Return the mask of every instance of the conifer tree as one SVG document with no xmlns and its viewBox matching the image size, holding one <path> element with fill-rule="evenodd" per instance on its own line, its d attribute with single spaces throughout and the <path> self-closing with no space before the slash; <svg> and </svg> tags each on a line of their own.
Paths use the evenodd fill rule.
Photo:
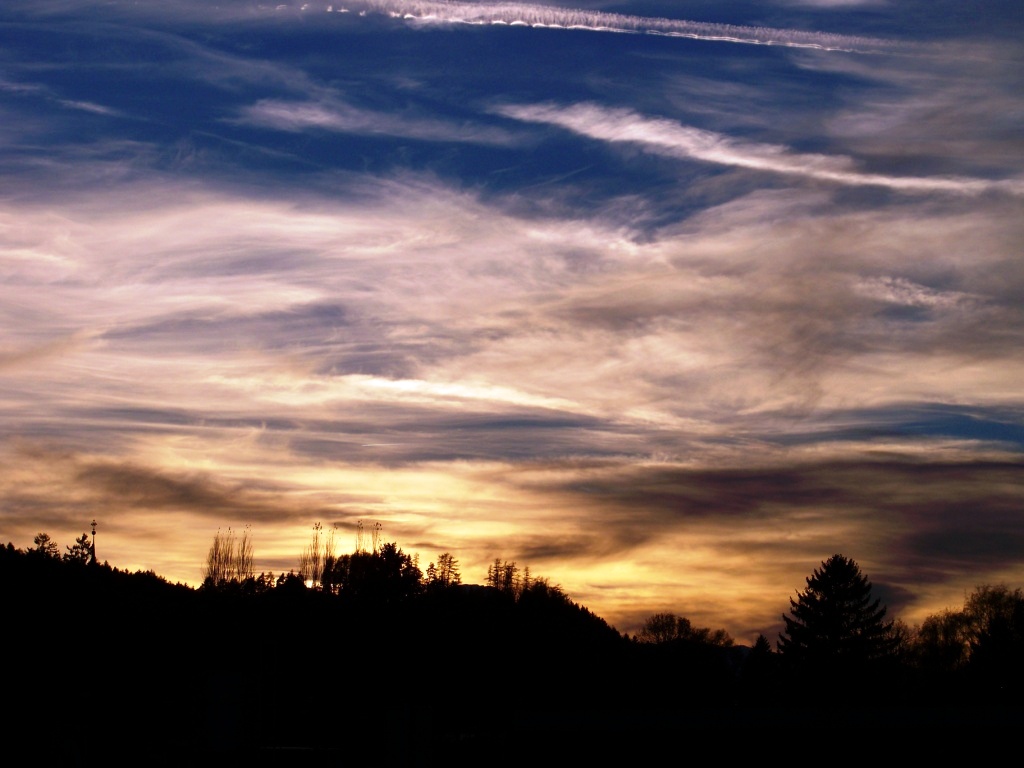
<svg viewBox="0 0 1024 768">
<path fill-rule="evenodd" d="M 83 534 L 75 540 L 75 545 L 66 547 L 67 551 L 63 556 L 64 561 L 85 564 L 90 562 L 92 555 L 92 546 L 90 542 L 88 534 L 83 532 Z"/>
<path fill-rule="evenodd" d="M 807 672 L 856 672 L 892 655 L 895 642 L 891 622 L 885 619 L 887 609 L 880 605 L 880 599 L 872 597 L 872 584 L 862 573 L 856 562 L 840 554 L 835 554 L 820 565 L 807 580 L 807 589 L 790 599 L 791 615 L 783 615 L 786 630 L 779 635 L 777 647 L 786 662 Z"/>
</svg>

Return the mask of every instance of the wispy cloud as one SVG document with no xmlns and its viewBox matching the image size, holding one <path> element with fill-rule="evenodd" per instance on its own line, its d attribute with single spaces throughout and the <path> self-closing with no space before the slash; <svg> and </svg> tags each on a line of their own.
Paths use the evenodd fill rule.
<svg viewBox="0 0 1024 768">
<path fill-rule="evenodd" d="M 234 122 L 292 132 L 313 131 L 326 131 L 367 135 L 377 135 L 412 138 L 426 141 L 457 142 L 491 145 L 513 144 L 514 138 L 507 130 L 478 124 L 450 122 L 417 115 L 399 115 L 358 108 L 335 99 L 317 102 L 293 102 L 267 98 L 242 109 L 239 116 Z"/>
<path fill-rule="evenodd" d="M 49 87 L 29 82 L 18 82 L 0 77 L 0 91 L 24 97 L 36 97 L 41 98 L 69 109 L 107 116 L 119 116 L 123 114 L 118 110 L 93 102 L 62 98 Z"/>
<path fill-rule="evenodd" d="M 1024 439 L 1024 218 L 1020 217 L 1019 42 L 957 39 L 925 47 L 909 41 L 954 34 L 921 3 L 892 42 L 855 34 L 900 23 L 820 5 L 793 13 L 774 3 L 779 29 L 646 18 L 522 3 L 367 2 L 257 6 L 247 1 L 108 4 L 11 0 L 0 13 L 17 25 L 0 78 L 0 170 L 8 182 L 0 199 L 0 528 L 17 547 L 42 530 L 67 545 L 97 516 L 102 558 L 194 583 L 216 528 L 252 524 L 259 570 L 292 569 L 318 520 L 347 544 L 358 520 L 375 520 L 410 553 L 455 552 L 472 582 L 499 556 L 526 564 L 626 631 L 655 610 L 672 610 L 746 640 L 773 631 L 790 595 L 822 558 L 838 550 L 860 561 L 895 612 L 912 621 L 958 602 L 975 582 L 1021 579 L 1020 456 Z M 819 20 L 851 35 L 788 29 Z"/>
<path fill-rule="evenodd" d="M 949 177 L 909 177 L 860 172 L 856 170 L 852 159 L 845 157 L 798 153 L 781 146 L 737 141 L 726 136 L 680 124 L 674 121 L 643 116 L 630 110 L 609 108 L 593 104 L 558 105 L 540 104 L 536 105 L 508 105 L 495 108 L 496 113 L 518 120 L 556 125 L 588 137 L 606 142 L 639 144 L 655 153 L 756 170 L 797 176 L 846 185 L 883 187 L 902 192 L 946 192 L 960 194 L 976 194 L 997 191 L 1018 195 L 1024 194 L 1024 180 L 996 180 Z"/>
<path fill-rule="evenodd" d="M 318 14 L 384 15 L 418 25 L 453 24 L 565 29 L 603 33 L 655 35 L 735 44 L 783 47 L 866 54 L 927 51 L 924 46 L 897 40 L 816 30 L 743 25 L 637 15 L 516 2 L 463 2 L 459 0 L 347 0 L 312 3 L 297 2 L 257 5 L 242 1 L 224 2 L 214 6 L 189 0 L 179 0 L 169 9 L 166 3 L 140 3 L 118 10 L 151 18 L 187 18 L 194 22 L 230 23 L 293 14 L 313 15 Z M 44 16 L 94 5 L 87 0 L 64 0 L 60 2 L 33 3 L 25 12 Z M 815 5 L 834 6 L 853 3 L 868 4 L 871 0 L 807 0 Z"/>
<path fill-rule="evenodd" d="M 880 39 L 792 29 L 783 29 L 648 17 L 508 2 L 482 3 L 456 2 L 434 2 L 419 0 L 356 0 L 339 4 L 338 9 L 368 10 L 387 13 L 397 17 L 423 23 L 499 24 L 562 28 L 600 32 L 649 34 L 742 44 L 767 45 L 851 52 L 887 52 L 911 49 L 907 44 Z"/>
</svg>

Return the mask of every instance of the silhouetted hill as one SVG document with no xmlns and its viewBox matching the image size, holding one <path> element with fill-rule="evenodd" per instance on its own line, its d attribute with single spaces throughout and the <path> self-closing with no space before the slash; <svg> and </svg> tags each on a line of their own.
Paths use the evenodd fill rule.
<svg viewBox="0 0 1024 768">
<path fill-rule="evenodd" d="M 547 585 L 515 595 L 491 587 L 461 586 L 425 591 L 397 601 L 348 600 L 289 581 L 262 590 L 237 584 L 197 589 L 170 583 L 151 573 L 134 573 L 21 552 L 10 546 L 0 550 L 0 596 L 3 600 L 8 671 L 4 679 L 6 744 L 31 745 L 52 764 L 217 765 L 489 766 L 534 764 L 540 757 L 601 766 L 713 743 L 725 754 L 755 756 L 765 743 L 797 728 L 823 739 L 856 732 L 914 734 L 915 740 L 983 733 L 986 746 L 1020 727 L 1020 705 L 962 700 L 955 706 L 937 706 L 907 693 L 907 680 L 876 681 L 870 703 L 837 689 L 815 699 L 802 699 L 779 668 L 774 654 L 696 642 L 638 643 L 623 636 L 599 617 Z"/>
</svg>

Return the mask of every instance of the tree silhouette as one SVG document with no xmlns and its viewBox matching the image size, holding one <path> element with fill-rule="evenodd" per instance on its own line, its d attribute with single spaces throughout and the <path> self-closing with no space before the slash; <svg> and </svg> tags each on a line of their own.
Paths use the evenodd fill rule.
<svg viewBox="0 0 1024 768">
<path fill-rule="evenodd" d="M 92 558 L 92 547 L 88 533 L 83 533 L 80 537 L 76 539 L 74 545 L 65 547 L 68 551 L 63 555 L 63 560 L 83 564 L 88 564 Z"/>
<path fill-rule="evenodd" d="M 659 643 L 668 642 L 676 638 L 681 618 L 672 613 L 662 611 L 647 618 L 635 638 L 640 642 Z"/>
<path fill-rule="evenodd" d="M 497 557 L 488 568 L 486 579 L 486 584 L 508 594 L 516 595 L 520 586 L 519 569 L 514 561 L 503 561 Z"/>
<path fill-rule="evenodd" d="M 11 626 L 9 656 L 18 660 L 4 679 L 6 703 L 32 727 L 71 764 L 79 762 L 74 726 L 101 712 L 121 733 L 121 749 L 144 756 L 131 763 L 182 764 L 207 751 L 221 762 L 297 749 L 334 763 L 342 752 L 361 765 L 412 765 L 409 752 L 396 752 L 392 763 L 380 763 L 373 728 L 393 733 L 427 766 L 482 765 L 517 752 L 523 763 L 555 737 L 597 751 L 590 763 L 605 764 L 609 745 L 674 744 L 687 733 L 758 743 L 751 735 L 773 736 L 796 721 L 801 734 L 845 739 L 843 749 L 876 742 L 858 736 L 880 726 L 952 737 L 984 723 L 989 737 L 1019 732 L 1024 650 L 1024 592 L 1003 585 L 979 587 L 959 609 L 930 617 L 913 633 L 898 620 L 889 621 L 855 562 L 838 555 L 821 564 L 795 599 L 778 654 L 761 634 L 751 648 L 715 643 L 718 636 L 672 613 L 656 614 L 648 621 L 651 641 L 632 641 L 542 578 L 518 577 L 513 563 L 499 559 L 491 569 L 499 584 L 519 584 L 512 592 L 472 585 L 462 589 L 427 589 L 415 560 L 392 543 L 337 558 L 330 589 L 308 589 L 299 573 L 261 574 L 220 590 L 171 585 L 150 571 L 130 573 L 105 564 L 82 568 L 75 558 L 54 556 L 51 538 L 40 534 L 29 551 L 0 546 L 0 596 Z M 351 659 L 342 688 L 326 677 L 309 647 L 326 647 L 339 658 Z M 59 695 L 39 684 L 40 670 L 52 670 L 76 695 Z M 896 641 L 916 652 L 914 666 L 888 663 Z M 224 637 L 273 637 L 273 642 L 241 644 L 225 657 Z M 455 717 L 446 702 L 456 696 L 485 703 Z M 67 621 L 88 609 L 86 630 L 69 634 Z M 412 690 L 437 692 L 425 708 L 416 703 Z M 271 711 L 249 702 L 297 702 Z M 360 705 L 354 715 L 341 707 L 355 695 Z M 935 664 L 951 649 L 956 653 L 950 665 Z M 70 550 L 85 552 L 84 534 Z"/>
<path fill-rule="evenodd" d="M 443 552 L 438 558 L 436 565 L 432 561 L 428 566 L 426 573 L 426 584 L 429 589 L 442 589 L 461 584 L 461 576 L 458 565 L 458 561 L 450 552 Z"/>
<path fill-rule="evenodd" d="M 918 629 L 912 643 L 913 659 L 919 673 L 934 683 L 933 696 L 964 695 L 965 687 L 988 696 L 1018 695 L 1024 683 L 1024 591 L 999 584 L 978 586 L 966 599 L 962 610 L 949 609 L 927 617 Z"/>
<path fill-rule="evenodd" d="M 230 582 L 241 583 L 254 578 L 254 563 L 253 544 L 247 525 L 240 538 L 236 539 L 233 530 L 229 527 L 225 534 L 218 530 L 208 551 L 206 563 L 203 570 L 204 585 L 216 587 Z"/>
<path fill-rule="evenodd" d="M 652 643 L 659 644 L 677 641 L 689 641 L 724 647 L 730 647 L 734 641 L 723 628 L 713 631 L 709 628 L 694 627 L 689 619 L 682 617 L 670 612 L 662 612 L 650 616 L 644 623 L 636 636 L 637 641 L 645 643 Z"/>
<path fill-rule="evenodd" d="M 313 533 L 310 543 L 300 556 L 299 567 L 299 574 L 306 584 L 313 587 L 320 587 L 322 583 L 325 556 L 324 543 L 322 536 L 322 524 L 318 522 L 313 525 Z"/>
<path fill-rule="evenodd" d="M 985 585 L 977 589 L 968 599 L 965 610 L 977 618 L 977 632 L 971 643 L 970 656 L 971 682 L 993 696 L 1004 696 L 1009 700 L 1019 700 L 1024 681 L 1024 595 L 1020 589 L 1011 590 L 1004 585 L 993 586 Z"/>
<path fill-rule="evenodd" d="M 742 664 L 740 672 L 739 703 L 744 706 L 760 708 L 769 708 L 777 704 L 776 695 L 777 681 L 777 659 L 770 642 L 764 634 L 759 634 Z"/>
<path fill-rule="evenodd" d="M 384 603 L 400 601 L 418 593 L 423 588 L 423 574 L 417 566 L 413 557 L 405 553 L 393 541 L 379 546 L 375 552 L 359 551 L 333 559 L 331 570 L 322 577 L 333 593 L 348 599 Z"/>
<path fill-rule="evenodd" d="M 796 599 L 790 598 L 791 615 L 783 615 L 786 630 L 778 636 L 777 648 L 795 683 L 812 683 L 817 687 L 838 687 L 855 688 L 869 683 L 868 673 L 877 671 L 881 663 L 892 658 L 896 642 L 892 622 L 885 619 L 886 609 L 878 598 L 872 599 L 872 586 L 855 561 L 840 554 L 835 554 L 821 564 L 806 581 L 807 589 L 798 593 Z"/>
<path fill-rule="evenodd" d="M 41 532 L 34 537 L 33 542 L 36 546 L 33 551 L 42 556 L 46 557 L 55 558 L 59 558 L 59 546 L 48 534 Z"/>
</svg>

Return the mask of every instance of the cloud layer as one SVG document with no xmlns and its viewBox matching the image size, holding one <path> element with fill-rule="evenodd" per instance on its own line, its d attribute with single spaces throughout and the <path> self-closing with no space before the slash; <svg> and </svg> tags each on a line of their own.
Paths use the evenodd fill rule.
<svg viewBox="0 0 1024 768">
<path fill-rule="evenodd" d="M 998 35 L 930 42 L 864 28 L 839 4 L 797 14 L 788 28 L 737 15 L 695 22 L 540 5 L 391 2 L 308 7 L 161 5 L 13 4 L 0 20 L 18 33 L 0 67 L 0 271 L 0 400 L 4 407 L 0 509 L 3 539 L 25 548 L 40 530 L 69 545 L 96 518 L 101 558 L 195 584 L 216 530 L 250 526 L 260 570 L 294 569 L 316 521 L 349 547 L 362 520 L 382 523 L 384 535 L 426 562 L 453 551 L 467 581 L 481 581 L 495 556 L 526 565 L 626 632 L 655 611 L 670 610 L 748 641 L 777 632 L 790 598 L 819 563 L 836 551 L 858 560 L 894 613 L 911 623 L 959 602 L 978 583 L 1022 580 L 1024 289 L 1019 49 Z M 807 13 L 839 30 L 813 31 Z"/>
</svg>

